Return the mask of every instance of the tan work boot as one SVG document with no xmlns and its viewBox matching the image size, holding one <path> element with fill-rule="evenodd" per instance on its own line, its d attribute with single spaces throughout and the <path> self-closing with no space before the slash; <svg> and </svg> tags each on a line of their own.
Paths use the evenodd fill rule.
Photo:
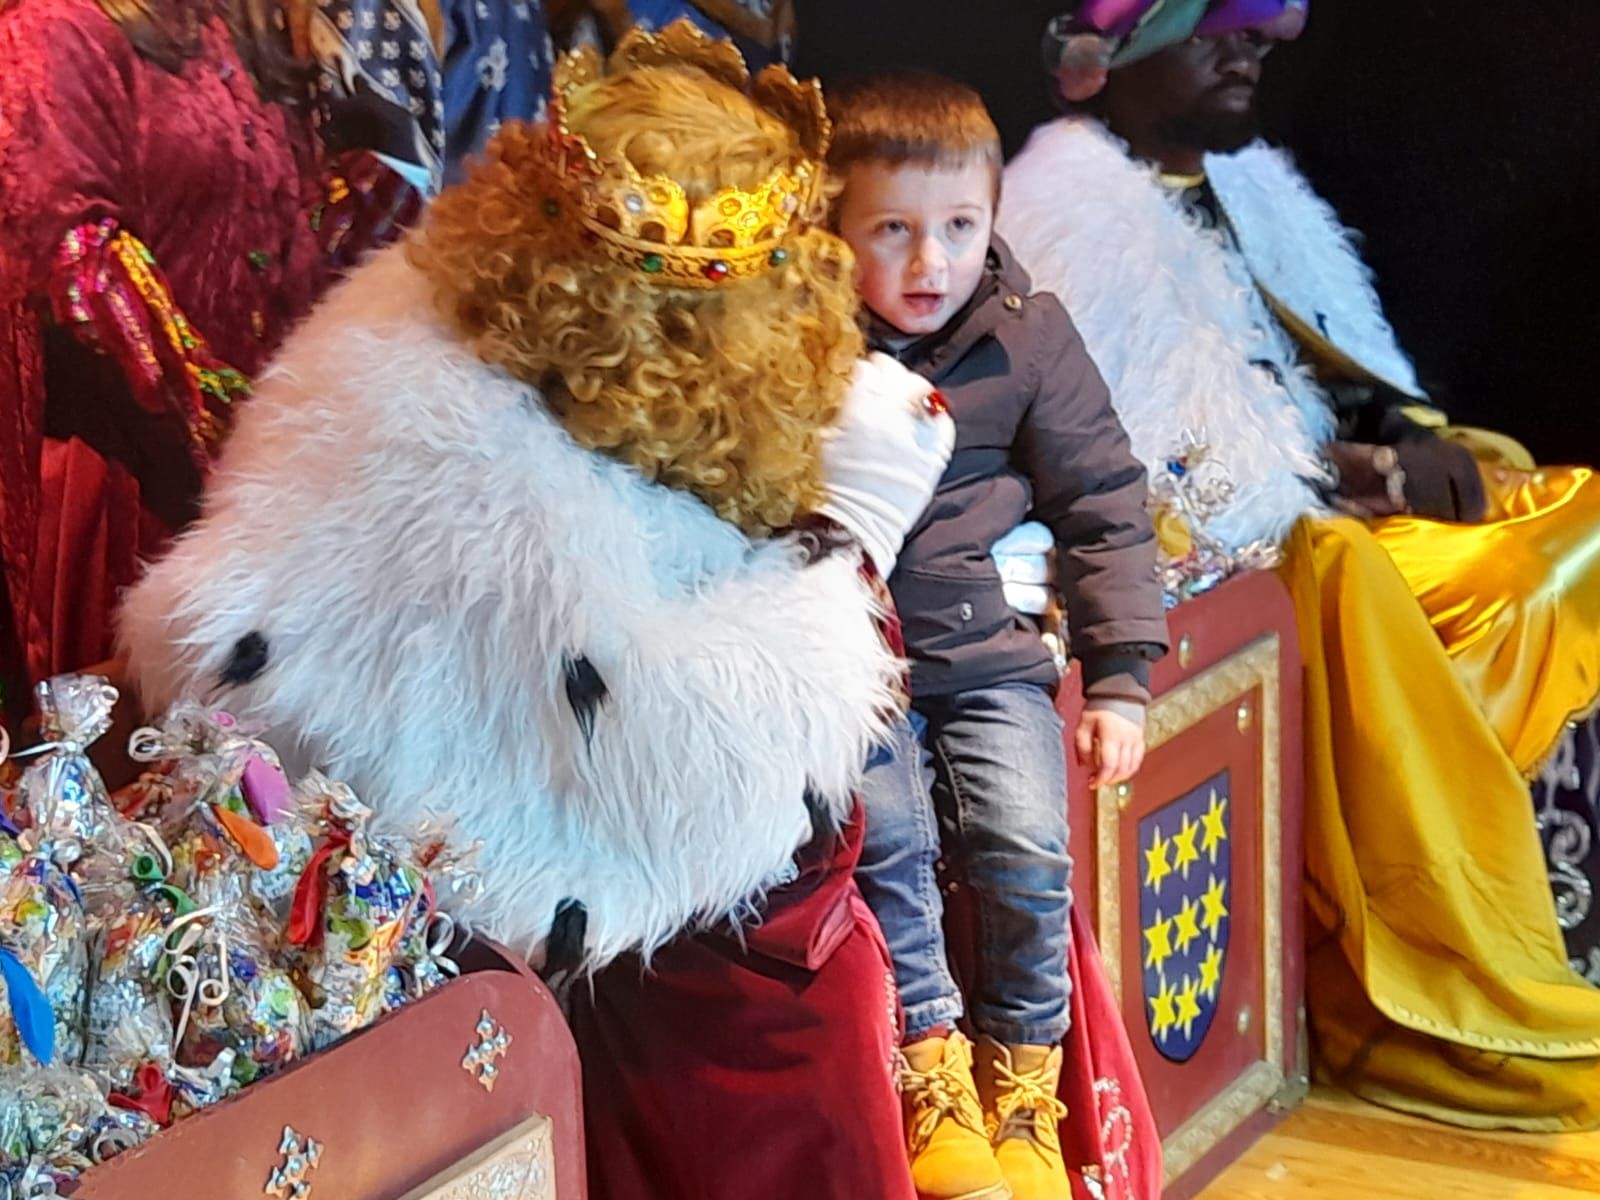
<svg viewBox="0 0 1600 1200">
<path fill-rule="evenodd" d="M 1057 1096 L 1062 1064 L 1061 1046 L 1002 1045 L 984 1036 L 978 1046 L 976 1078 L 990 1140 L 1002 1172 L 1016 1200 L 1071 1200 L 1071 1189 L 1062 1156 L 1059 1125 L 1069 1110 Z"/>
<path fill-rule="evenodd" d="M 990 1145 L 972 1076 L 972 1043 L 957 1031 L 946 1037 L 926 1037 L 902 1047 L 899 1079 L 913 1179 L 919 1200 L 1009 1200 L 1011 1194 Z"/>
</svg>

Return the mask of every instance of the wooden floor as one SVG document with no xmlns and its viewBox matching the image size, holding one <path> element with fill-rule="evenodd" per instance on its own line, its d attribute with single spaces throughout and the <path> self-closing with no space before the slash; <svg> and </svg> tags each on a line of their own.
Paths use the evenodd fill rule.
<svg viewBox="0 0 1600 1200">
<path fill-rule="evenodd" d="M 1332 1092 L 1315 1091 L 1308 1101 L 1205 1190 L 1199 1200 L 1286 1200 L 1305 1196 L 1317 1200 L 1490 1200 L 1570 1200 L 1600 1196 L 1600 1133 L 1545 1135 L 1481 1133 L 1452 1128 L 1393 1113 Z"/>
</svg>

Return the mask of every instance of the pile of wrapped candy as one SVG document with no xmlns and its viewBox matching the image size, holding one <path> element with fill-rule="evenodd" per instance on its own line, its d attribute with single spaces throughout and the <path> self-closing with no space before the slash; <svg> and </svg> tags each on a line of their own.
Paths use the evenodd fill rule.
<svg viewBox="0 0 1600 1200">
<path fill-rule="evenodd" d="M 473 885 L 473 877 L 437 829 L 393 837 L 373 831 L 369 812 L 347 787 L 313 773 L 291 787 L 275 753 L 224 713 L 186 702 L 131 738 L 129 755 L 148 769 L 136 783 L 110 796 L 85 751 L 109 729 L 117 691 L 98 676 L 63 676 L 39 686 L 42 745 L 10 755 L 12 781 L 0 794 L 0 1197 L 64 1193 L 85 1169 L 444 984 L 456 970 L 447 955 L 455 930 L 438 901 Z"/>
<path fill-rule="evenodd" d="M 1167 609 L 1206 593 L 1240 570 L 1267 570 L 1277 566 L 1282 556 L 1276 544 L 1258 541 L 1232 549 L 1210 532 L 1209 523 L 1231 505 L 1237 490 L 1226 467 L 1206 443 L 1188 431 L 1151 480 L 1153 518 L 1161 550 L 1159 572 Z"/>
</svg>

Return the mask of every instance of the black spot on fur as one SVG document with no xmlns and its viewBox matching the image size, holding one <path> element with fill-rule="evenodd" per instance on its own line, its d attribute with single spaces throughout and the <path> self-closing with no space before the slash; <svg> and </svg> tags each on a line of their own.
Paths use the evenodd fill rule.
<svg viewBox="0 0 1600 1200">
<path fill-rule="evenodd" d="M 219 672 L 222 684 L 232 686 L 248 683 L 259 677 L 266 668 L 269 660 L 269 642 L 261 632 L 252 631 L 239 639 L 235 644 L 227 661 Z"/>
<path fill-rule="evenodd" d="M 564 1014 L 571 1018 L 574 985 L 579 978 L 587 929 L 587 910 L 581 902 L 568 897 L 558 904 L 547 942 L 547 951 L 541 975 Z"/>
<path fill-rule="evenodd" d="M 597 712 L 609 699 L 608 688 L 590 660 L 584 655 L 570 655 L 565 659 L 564 666 L 566 695 L 587 745 L 592 743 Z"/>
<path fill-rule="evenodd" d="M 815 837 L 831 832 L 837 828 L 838 823 L 821 796 L 814 790 L 808 787 L 804 794 L 804 801 Z"/>
<path fill-rule="evenodd" d="M 557 975 L 574 969 L 581 963 L 587 928 L 587 910 L 583 903 L 573 898 L 567 898 L 558 903 L 548 939 L 545 969 L 547 975 Z"/>
</svg>

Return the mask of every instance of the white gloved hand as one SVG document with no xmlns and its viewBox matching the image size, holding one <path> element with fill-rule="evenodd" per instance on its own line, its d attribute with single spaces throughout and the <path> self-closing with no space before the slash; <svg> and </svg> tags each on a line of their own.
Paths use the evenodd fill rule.
<svg viewBox="0 0 1600 1200">
<path fill-rule="evenodd" d="M 1032 616 L 1041 616 L 1049 609 L 1052 597 L 1049 555 L 1054 547 L 1054 539 L 1049 529 L 1039 522 L 1027 522 L 1013 529 L 994 544 L 991 553 L 1002 581 L 1005 597 L 1009 606 L 1017 612 Z"/>
<path fill-rule="evenodd" d="M 929 503 L 954 448 L 955 428 L 932 384 L 883 353 L 874 353 L 857 363 L 837 424 L 824 435 L 822 458 L 828 498 L 820 511 L 855 534 L 884 578 L 891 574 L 904 537 Z"/>
</svg>

